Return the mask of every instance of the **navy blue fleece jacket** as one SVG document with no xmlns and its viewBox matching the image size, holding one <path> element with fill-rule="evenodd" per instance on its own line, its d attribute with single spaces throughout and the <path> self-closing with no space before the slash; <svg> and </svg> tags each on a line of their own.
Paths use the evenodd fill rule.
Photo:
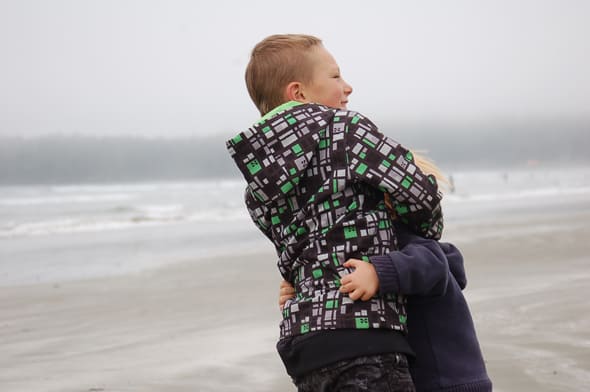
<svg viewBox="0 0 590 392">
<path fill-rule="evenodd" d="M 418 392 L 434 391 L 455 392 L 486 392 L 492 390 L 492 385 L 487 373 L 471 315 L 461 290 L 467 285 L 462 255 L 456 247 L 448 243 L 442 243 L 417 236 L 397 226 L 400 249 L 383 256 L 370 257 L 379 277 L 381 295 L 389 293 L 400 293 L 408 296 L 407 309 L 408 340 L 416 355 L 415 361 L 411 363 L 410 369 Z"/>
</svg>

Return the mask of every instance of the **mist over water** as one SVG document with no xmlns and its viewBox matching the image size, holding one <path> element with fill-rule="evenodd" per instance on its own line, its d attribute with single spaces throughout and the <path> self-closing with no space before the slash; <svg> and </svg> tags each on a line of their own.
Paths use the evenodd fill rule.
<svg viewBox="0 0 590 392">
<path fill-rule="evenodd" d="M 0 185 L 39 184 L 121 183 L 155 181 L 181 181 L 201 179 L 240 177 L 225 148 L 225 139 L 234 135 L 199 138 L 154 139 L 137 137 L 105 137 L 70 135 L 54 135 L 28 139 L 12 137 L 0 139 Z M 545 122 L 533 125 L 512 124 L 466 125 L 406 125 L 392 124 L 380 125 L 380 129 L 387 135 L 413 150 L 423 151 L 448 173 L 458 170 L 493 168 L 513 169 L 530 167 L 575 166 L 590 164 L 590 156 L 586 153 L 590 147 L 590 121 Z"/>
</svg>

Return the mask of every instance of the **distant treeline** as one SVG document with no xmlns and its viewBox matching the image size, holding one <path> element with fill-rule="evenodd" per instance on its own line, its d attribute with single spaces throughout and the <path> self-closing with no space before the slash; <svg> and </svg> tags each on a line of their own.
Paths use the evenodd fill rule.
<svg viewBox="0 0 590 392">
<path fill-rule="evenodd" d="M 0 140 L 0 184 L 17 184 L 78 183 L 84 182 L 97 183 L 195 179 L 237 175 L 222 140 L 202 139 L 185 139 L 181 140 L 163 139 L 150 139 L 135 137 L 96 137 L 74 136 L 52 136 L 32 139 L 4 138 Z"/>
<path fill-rule="evenodd" d="M 454 127 L 446 126 L 398 127 L 394 138 L 412 148 L 427 150 L 429 154 L 441 167 L 449 169 L 486 168 L 510 168 L 536 165 L 540 166 L 561 165 L 561 166 L 590 164 L 590 120 L 579 120 L 577 121 L 548 121 L 537 125 L 513 123 L 478 125 L 462 125 Z"/>
<path fill-rule="evenodd" d="M 34 139 L 12 138 L 0 138 L 0 184 L 93 183 L 180 180 L 220 177 L 236 177 L 238 173 L 228 155 L 222 138 L 151 139 L 131 137 L 49 136 Z M 576 124 L 544 124 L 533 127 L 510 126 L 466 127 L 457 128 L 445 127 L 382 127 L 386 134 L 411 148 L 428 151 L 428 155 L 439 165 L 448 171 L 470 168 L 501 167 L 524 167 L 528 165 L 551 165 L 590 164 L 590 123 Z"/>
</svg>

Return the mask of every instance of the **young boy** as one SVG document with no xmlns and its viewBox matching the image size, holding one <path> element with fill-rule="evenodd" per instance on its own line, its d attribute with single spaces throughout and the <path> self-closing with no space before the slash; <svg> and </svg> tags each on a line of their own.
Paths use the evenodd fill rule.
<svg viewBox="0 0 590 392">
<path fill-rule="evenodd" d="M 228 150 L 247 181 L 246 203 L 253 221 L 274 244 L 279 258 L 278 267 L 284 279 L 295 287 L 297 296 L 285 304 L 277 347 L 286 368 L 300 391 L 414 391 L 405 354 L 412 353 L 405 338 L 406 328 L 405 299 L 401 296 L 374 297 L 364 301 L 354 301 L 340 290 L 340 279 L 351 272 L 342 264 L 351 257 L 368 261 L 371 256 L 384 255 L 397 248 L 396 234 L 383 200 L 384 191 L 390 195 L 398 219 L 414 232 L 424 237 L 438 239 L 442 231 L 441 199 L 434 177 L 426 175 L 415 165 L 413 155 L 405 148 L 380 133 L 372 122 L 358 113 L 347 111 L 346 107 L 352 88 L 342 78 L 337 64 L 318 38 L 302 35 L 279 35 L 266 38 L 255 47 L 246 71 L 246 82 L 250 95 L 263 117 L 258 123 L 227 142 Z"/>
</svg>

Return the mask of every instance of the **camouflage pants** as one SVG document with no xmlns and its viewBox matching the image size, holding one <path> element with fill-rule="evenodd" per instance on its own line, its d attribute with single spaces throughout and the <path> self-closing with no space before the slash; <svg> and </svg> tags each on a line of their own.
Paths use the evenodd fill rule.
<svg viewBox="0 0 590 392">
<path fill-rule="evenodd" d="M 362 357 L 338 362 L 311 372 L 294 380 L 299 392 L 416 392 L 409 371 L 407 359 L 404 354 L 383 354 L 374 356 Z"/>
</svg>

